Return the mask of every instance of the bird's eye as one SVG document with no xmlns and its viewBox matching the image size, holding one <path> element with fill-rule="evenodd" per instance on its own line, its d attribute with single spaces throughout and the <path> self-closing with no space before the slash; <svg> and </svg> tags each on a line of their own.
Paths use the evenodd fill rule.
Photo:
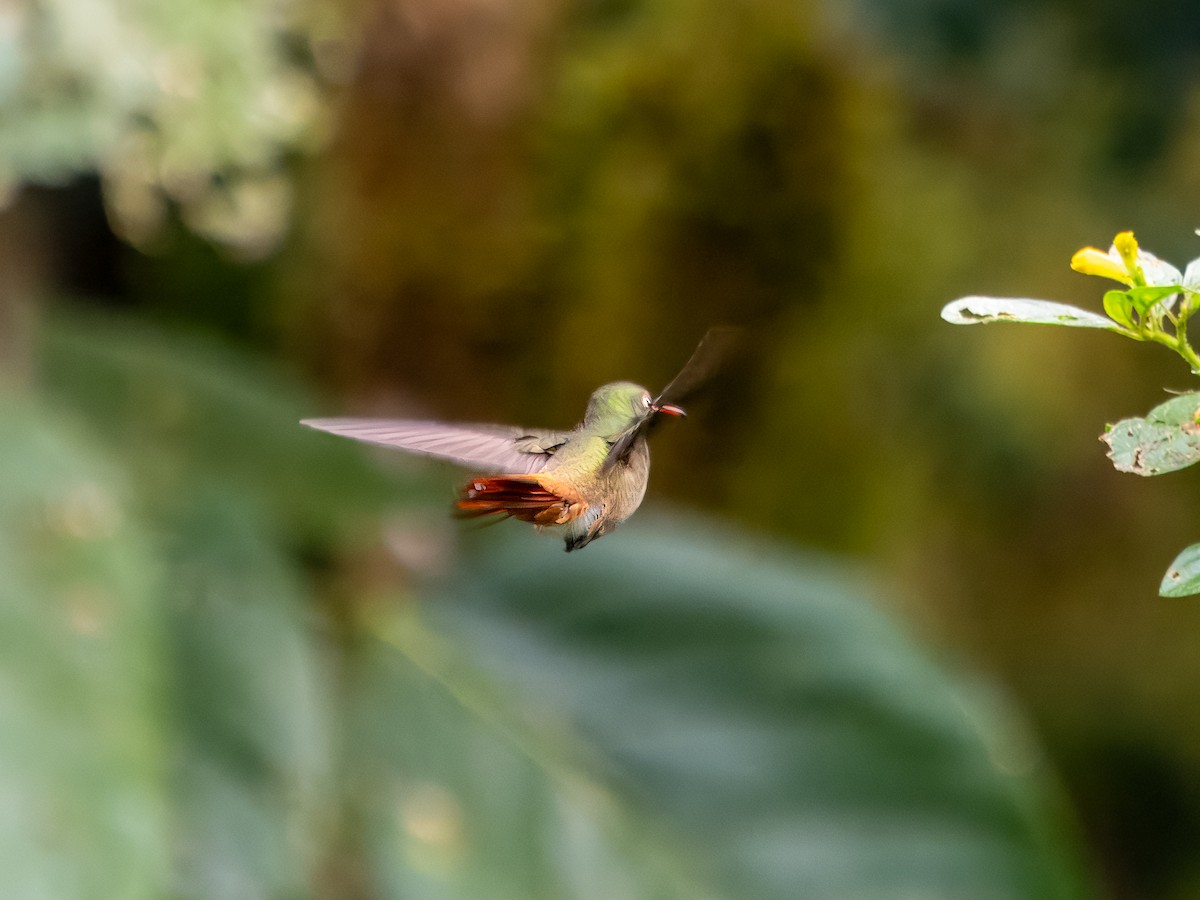
<svg viewBox="0 0 1200 900">
<path fill-rule="evenodd" d="M 643 406 L 646 408 L 650 408 L 652 404 L 652 399 L 648 394 L 643 397 Z"/>
</svg>

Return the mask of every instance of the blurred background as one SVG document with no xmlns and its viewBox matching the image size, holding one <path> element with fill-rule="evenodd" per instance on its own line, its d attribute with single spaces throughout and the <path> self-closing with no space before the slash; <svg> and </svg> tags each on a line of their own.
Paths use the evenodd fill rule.
<svg viewBox="0 0 1200 900">
<path fill-rule="evenodd" d="M 1200 187 L 1200 7 L 1178 0 L 1131 6 L 1106 0 L 752 0 L 202 0 L 11 0 L 0 9 L 0 863 L 5 896 L 239 898 L 1200 898 L 1200 605 L 1155 597 L 1164 567 L 1200 534 L 1196 472 L 1146 480 L 1114 473 L 1097 438 L 1106 422 L 1144 412 L 1192 379 L 1172 354 L 1095 332 L 1038 328 L 952 329 L 937 317 L 944 302 L 972 293 L 1045 297 L 1099 310 L 1101 287 L 1068 269 L 1071 253 L 1133 228 L 1143 247 L 1181 267 L 1200 252 L 1194 203 Z M 462 472 L 300 429 L 301 416 L 367 413 L 569 427 L 597 384 L 623 378 L 661 388 L 713 323 L 742 325 L 748 340 L 682 422 L 660 430 L 646 507 L 614 535 L 572 556 L 522 527 L 460 528 L 447 511 Z"/>
</svg>

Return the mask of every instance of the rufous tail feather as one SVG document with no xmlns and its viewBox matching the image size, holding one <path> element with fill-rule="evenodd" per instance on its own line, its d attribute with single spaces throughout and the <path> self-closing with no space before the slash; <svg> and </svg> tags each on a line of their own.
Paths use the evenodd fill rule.
<svg viewBox="0 0 1200 900">
<path fill-rule="evenodd" d="M 561 525 L 579 516 L 585 510 L 585 504 L 577 501 L 562 489 L 535 475 L 478 476 L 465 486 L 456 504 L 459 515 L 470 518 L 500 514 L 542 526 Z"/>
</svg>

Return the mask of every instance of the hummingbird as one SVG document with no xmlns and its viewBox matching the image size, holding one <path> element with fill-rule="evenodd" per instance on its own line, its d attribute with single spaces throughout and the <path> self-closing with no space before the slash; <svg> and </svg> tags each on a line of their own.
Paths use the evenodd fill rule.
<svg viewBox="0 0 1200 900">
<path fill-rule="evenodd" d="M 338 418 L 301 420 L 303 425 L 357 440 L 444 459 L 474 470 L 477 474 L 461 489 L 455 504 L 458 514 L 464 518 L 505 517 L 528 522 L 540 529 L 556 529 L 563 536 L 567 553 L 581 548 L 612 531 L 638 509 L 646 493 L 650 464 L 648 434 L 666 416 L 683 417 L 686 411 L 671 400 L 692 392 L 708 375 L 719 352 L 728 344 L 731 329 L 713 328 L 708 333 L 684 368 L 656 397 L 640 385 L 625 381 L 606 384 L 592 392 L 582 420 L 572 429 L 563 431 L 488 424 L 464 424 L 398 419 Z"/>
</svg>

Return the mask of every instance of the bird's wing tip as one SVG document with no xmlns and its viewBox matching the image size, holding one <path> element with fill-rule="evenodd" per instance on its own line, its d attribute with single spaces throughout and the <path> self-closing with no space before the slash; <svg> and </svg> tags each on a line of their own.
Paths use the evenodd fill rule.
<svg viewBox="0 0 1200 900">
<path fill-rule="evenodd" d="M 306 418 L 298 421 L 300 425 L 316 430 L 330 432 L 334 430 L 335 420 L 316 418 Z"/>
</svg>

